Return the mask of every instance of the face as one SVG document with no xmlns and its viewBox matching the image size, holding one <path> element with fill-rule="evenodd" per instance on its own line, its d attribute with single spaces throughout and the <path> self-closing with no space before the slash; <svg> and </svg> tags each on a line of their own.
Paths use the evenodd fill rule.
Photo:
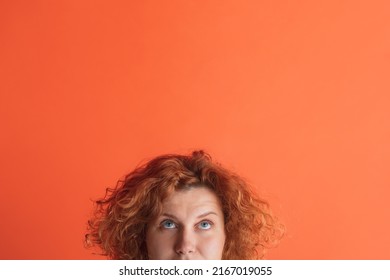
<svg viewBox="0 0 390 280">
<path fill-rule="evenodd" d="M 219 199 L 212 191 L 205 187 L 195 187 L 187 190 L 176 191 L 163 202 L 163 211 L 155 220 L 148 224 L 146 236 L 146 242 L 149 259 L 169 260 L 180 259 L 186 260 L 195 259 L 221 259 L 225 240 L 224 218 Z"/>
</svg>

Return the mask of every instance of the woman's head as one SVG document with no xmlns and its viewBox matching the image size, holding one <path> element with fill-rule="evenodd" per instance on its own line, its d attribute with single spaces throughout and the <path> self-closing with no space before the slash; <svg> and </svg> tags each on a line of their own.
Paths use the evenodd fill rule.
<svg viewBox="0 0 390 280">
<path fill-rule="evenodd" d="M 105 198 L 97 201 L 97 208 L 94 218 L 89 221 L 89 232 L 86 236 L 87 246 L 99 245 L 105 254 L 114 259 L 256 259 L 262 257 L 265 248 L 273 244 L 279 239 L 281 226 L 270 213 L 268 204 L 257 197 L 242 178 L 212 161 L 211 157 L 202 151 L 196 151 L 189 155 L 166 155 L 160 156 L 137 168 L 120 181 L 115 189 L 107 189 Z"/>
</svg>

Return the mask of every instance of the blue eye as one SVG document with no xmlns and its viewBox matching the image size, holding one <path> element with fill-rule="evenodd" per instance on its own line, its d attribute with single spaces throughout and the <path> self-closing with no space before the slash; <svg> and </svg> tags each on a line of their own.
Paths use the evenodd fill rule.
<svg viewBox="0 0 390 280">
<path fill-rule="evenodd" d="M 207 221 L 201 221 L 198 225 L 199 228 L 203 230 L 205 230 L 210 229 L 212 225 L 211 222 Z"/>
<path fill-rule="evenodd" d="M 175 223 L 171 220 L 164 220 L 161 224 L 163 228 L 170 229 L 176 228 L 177 227 Z"/>
</svg>

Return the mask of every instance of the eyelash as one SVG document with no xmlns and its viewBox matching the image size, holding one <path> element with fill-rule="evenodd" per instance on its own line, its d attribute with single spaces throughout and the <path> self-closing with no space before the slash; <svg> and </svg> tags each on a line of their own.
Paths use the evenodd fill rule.
<svg viewBox="0 0 390 280">
<path fill-rule="evenodd" d="M 174 221 L 170 219 L 165 219 L 167 220 L 163 220 L 160 224 L 160 227 L 163 229 L 173 229 L 178 228 L 178 226 Z M 203 220 L 196 224 L 196 227 L 201 230 L 208 230 L 215 224 L 209 220 Z M 199 226 L 203 223 L 207 223 L 209 224 L 209 228 L 205 229 L 203 229 Z M 175 226 L 173 227 L 165 227 L 165 225 L 167 222 L 171 223 Z"/>
</svg>

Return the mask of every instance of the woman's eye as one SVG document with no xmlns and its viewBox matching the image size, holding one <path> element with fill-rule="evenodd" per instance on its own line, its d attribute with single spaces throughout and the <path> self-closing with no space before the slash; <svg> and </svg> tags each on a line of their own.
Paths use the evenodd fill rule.
<svg viewBox="0 0 390 280">
<path fill-rule="evenodd" d="M 176 224 L 171 220 L 166 220 L 161 223 L 161 224 L 163 228 L 170 229 L 176 228 Z"/>
<path fill-rule="evenodd" d="M 207 221 L 203 221 L 199 223 L 198 226 L 199 228 L 205 230 L 210 229 L 212 225 L 211 222 Z"/>
</svg>

